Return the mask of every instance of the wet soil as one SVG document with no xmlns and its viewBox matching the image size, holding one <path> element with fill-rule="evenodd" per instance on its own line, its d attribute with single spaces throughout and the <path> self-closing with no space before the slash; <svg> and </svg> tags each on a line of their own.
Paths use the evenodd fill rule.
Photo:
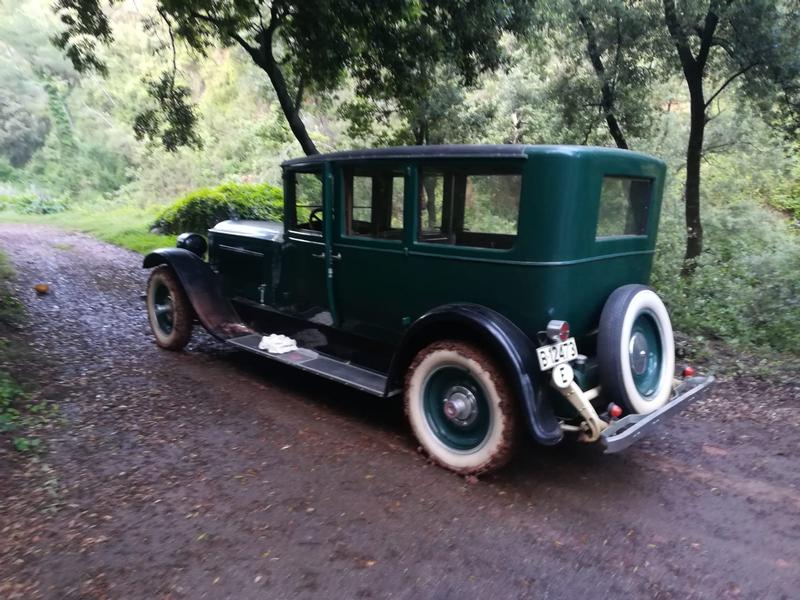
<svg viewBox="0 0 800 600">
<path fill-rule="evenodd" d="M 25 346 L 5 364 L 42 399 L 58 402 L 63 418 L 42 432 L 48 450 L 34 459 L 11 451 L 4 437 L 0 449 L 0 598 L 409 598 L 798 598 L 800 586 L 800 470 L 798 466 L 800 382 L 791 378 L 773 382 L 739 378 L 721 382 L 710 397 L 672 419 L 649 438 L 620 455 L 603 456 L 593 448 L 570 444 L 548 449 L 527 443 L 504 471 L 473 483 L 430 464 L 418 453 L 399 402 L 384 402 L 227 348 L 197 329 L 188 350 L 176 353 L 159 350 L 151 339 L 141 296 L 146 278 L 139 255 L 82 236 L 34 226 L 2 225 L 0 245 L 17 271 L 16 288 L 29 313 L 28 325 L 16 335 Z M 31 287 L 42 280 L 51 284 L 51 293 L 38 298 Z"/>
</svg>

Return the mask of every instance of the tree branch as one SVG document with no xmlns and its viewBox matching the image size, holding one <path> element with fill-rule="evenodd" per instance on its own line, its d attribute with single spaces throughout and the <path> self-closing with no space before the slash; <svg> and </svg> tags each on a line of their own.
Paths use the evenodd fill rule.
<svg viewBox="0 0 800 600">
<path fill-rule="evenodd" d="M 306 155 L 317 154 L 318 151 L 301 118 L 299 112 L 303 81 L 294 100 L 289 92 L 286 80 L 281 69 L 272 52 L 273 35 L 280 23 L 281 16 L 274 2 L 271 9 L 271 19 L 268 27 L 259 29 L 255 37 L 256 45 L 251 44 L 238 32 L 227 27 L 225 23 L 206 14 L 193 12 L 192 16 L 212 24 L 217 28 L 221 35 L 226 36 L 233 40 L 249 54 L 256 65 L 266 72 L 269 78 L 285 117 L 292 132 Z"/>
<path fill-rule="evenodd" d="M 740 69 L 729 77 L 709 98 L 705 103 L 704 108 L 708 108 L 715 98 L 724 91 L 727 86 L 740 76 L 746 73 L 751 69 L 756 66 L 756 63 L 751 63 L 745 67 Z"/>
</svg>

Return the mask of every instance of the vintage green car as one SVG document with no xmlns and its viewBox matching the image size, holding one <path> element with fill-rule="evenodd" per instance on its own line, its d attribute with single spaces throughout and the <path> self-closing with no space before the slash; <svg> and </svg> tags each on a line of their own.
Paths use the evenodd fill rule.
<svg viewBox="0 0 800 600">
<path fill-rule="evenodd" d="M 652 265 L 665 172 L 663 162 L 631 151 L 573 146 L 453 145 L 346 151 L 301 158 L 284 162 L 284 222 L 227 220 L 208 230 L 208 242 L 198 233 L 181 234 L 176 248 L 156 250 L 144 259 L 144 268 L 153 268 L 148 284 L 146 309 L 158 345 L 174 351 L 185 347 L 196 319 L 214 336 L 234 346 L 384 398 L 402 394 L 411 427 L 423 449 L 435 462 L 460 474 L 480 474 L 507 463 L 524 428 L 540 444 L 554 445 L 567 436 L 601 444 L 611 453 L 629 446 L 657 422 L 709 388 L 714 377 L 676 376 L 672 326 L 663 302 L 647 284 Z"/>
</svg>

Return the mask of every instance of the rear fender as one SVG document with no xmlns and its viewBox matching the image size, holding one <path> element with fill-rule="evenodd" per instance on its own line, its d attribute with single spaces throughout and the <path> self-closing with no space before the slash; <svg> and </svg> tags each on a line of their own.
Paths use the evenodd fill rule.
<svg viewBox="0 0 800 600">
<path fill-rule="evenodd" d="M 402 387 L 406 370 L 419 350 L 438 339 L 459 338 L 481 343 L 494 356 L 500 360 L 522 404 L 530 433 L 537 442 L 550 446 L 562 440 L 563 433 L 552 406 L 537 380 L 537 358 L 534 344 L 513 322 L 497 312 L 483 306 L 472 304 L 450 304 L 433 309 L 415 321 L 405 334 L 391 362 L 387 392 Z"/>
<path fill-rule="evenodd" d="M 199 321 L 212 335 L 222 340 L 253 332 L 244 325 L 229 300 L 224 296 L 217 276 L 207 263 L 191 251 L 179 248 L 165 248 L 152 251 L 144 258 L 143 267 L 150 268 L 164 264 L 169 265 L 177 275 L 193 307 Z"/>
</svg>

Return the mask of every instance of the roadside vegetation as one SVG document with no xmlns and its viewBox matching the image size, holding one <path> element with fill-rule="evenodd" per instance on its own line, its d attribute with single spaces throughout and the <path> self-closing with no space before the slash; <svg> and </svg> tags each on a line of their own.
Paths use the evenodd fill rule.
<svg viewBox="0 0 800 600">
<path fill-rule="evenodd" d="M 161 79 L 165 62 L 171 64 L 172 47 L 153 48 L 152 31 L 169 40 L 169 27 L 155 19 L 143 30 L 138 11 L 120 4 L 110 17 L 115 42 L 98 50 L 108 76 L 77 71 L 48 40 L 60 27 L 47 1 L 23 0 L 14 8 L 0 4 L 0 78 L 7 83 L 0 92 L 0 115 L 11 115 L 0 126 L 0 220 L 41 222 L 82 231 L 139 252 L 174 243 L 174 234 L 185 229 L 201 231 L 223 218 L 280 218 L 280 162 L 314 148 L 320 151 L 403 143 L 581 143 L 624 146 L 658 156 L 668 162 L 668 176 L 653 281 L 670 308 L 683 351 L 702 360 L 720 353 L 734 369 L 767 361 L 800 361 L 800 140 L 780 102 L 794 87 L 778 93 L 758 63 L 740 74 L 721 59 L 707 68 L 707 89 L 721 92 L 705 101 L 701 154 L 693 158 L 686 154 L 695 108 L 671 41 L 647 37 L 663 28 L 663 13 L 618 12 L 615 3 L 578 14 L 583 3 L 567 2 L 559 17 L 569 21 L 541 23 L 534 40 L 504 29 L 495 48 L 502 65 L 486 54 L 484 64 L 452 65 L 432 48 L 420 48 L 418 57 L 400 53 L 397 58 L 424 64 L 425 82 L 408 72 L 402 90 L 395 81 L 374 81 L 358 69 L 358 47 L 329 81 L 311 70 L 303 88 L 304 52 L 285 65 L 288 84 L 300 85 L 288 114 L 281 94 L 246 52 L 220 40 L 221 30 L 198 41 L 207 58 L 178 43 L 174 49 L 177 69 Z M 687 262 L 687 171 L 697 157 L 702 182 L 698 198 L 690 195 L 702 208 L 703 237 L 701 253 Z M 170 77 L 180 80 L 168 102 L 154 103 Z M 724 15 L 718 26 L 735 35 L 735 12 Z M 592 51 L 592 35 L 606 73 L 601 78 Z M 767 20 L 770 4 L 756 2 L 762 18 Z M 788 72 L 779 55 L 769 58 Z"/>
<path fill-rule="evenodd" d="M 38 428 L 46 424 L 58 411 L 51 403 L 39 402 L 29 394 L 22 387 L 8 371 L 5 366 L 10 360 L 14 351 L 18 349 L 9 335 L 16 329 L 20 328 L 24 319 L 22 304 L 12 294 L 10 283 L 13 272 L 4 255 L 0 252 L 0 444 L 8 444 L 16 450 L 22 452 L 35 452 L 41 448 L 41 440 L 37 433 Z"/>
</svg>

